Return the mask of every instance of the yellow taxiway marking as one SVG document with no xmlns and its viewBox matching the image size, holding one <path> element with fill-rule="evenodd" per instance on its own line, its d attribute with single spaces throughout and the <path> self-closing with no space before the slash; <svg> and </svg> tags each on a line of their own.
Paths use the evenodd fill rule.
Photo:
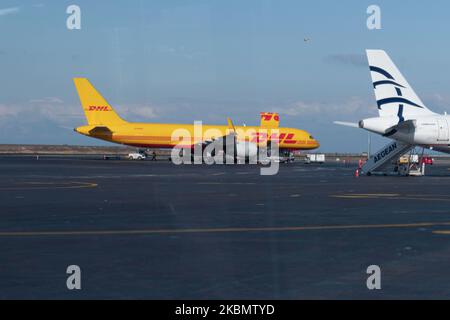
<svg viewBox="0 0 450 320">
<path fill-rule="evenodd" d="M 450 230 L 436 230 L 438 231 L 433 231 L 434 234 L 446 235 L 450 235 Z"/>
<path fill-rule="evenodd" d="M 408 200 L 431 201 L 450 201 L 450 197 L 446 195 L 416 195 L 386 194 L 343 194 L 339 195 L 331 195 L 330 197 L 336 198 L 349 199 L 382 199 L 403 200 Z"/>
<path fill-rule="evenodd" d="M 224 182 L 198 182 L 197 185 L 254 185 L 257 183 L 249 182 L 232 182 L 228 183 Z"/>
<path fill-rule="evenodd" d="M 27 190 L 38 190 L 59 189 L 71 189 L 90 188 L 94 188 L 99 185 L 95 183 L 81 182 L 63 182 L 59 183 L 55 182 L 24 182 L 22 183 L 18 183 L 14 184 L 10 187 L 0 187 L 0 191 L 13 191 L 18 190 L 16 191 Z"/>
<path fill-rule="evenodd" d="M 311 226 L 285 227 L 247 227 L 225 228 L 202 228 L 180 229 L 152 229 L 130 230 L 105 230 L 75 231 L 26 231 L 4 232 L 0 232 L 0 237 L 21 237 L 52 236 L 91 236 L 114 235 L 144 235 L 167 234 L 183 234 L 206 233 L 232 233 L 255 232 L 288 232 L 311 231 L 320 230 L 324 231 L 329 230 L 342 230 L 375 229 L 398 228 L 414 228 L 425 227 L 450 226 L 450 220 L 443 222 L 432 222 L 410 223 L 387 224 L 351 225 L 333 225 Z"/>
<path fill-rule="evenodd" d="M 399 197 L 400 195 L 401 194 L 393 193 L 349 193 L 345 194 L 338 194 L 332 195 L 332 197 L 337 198 L 380 198 Z"/>
</svg>

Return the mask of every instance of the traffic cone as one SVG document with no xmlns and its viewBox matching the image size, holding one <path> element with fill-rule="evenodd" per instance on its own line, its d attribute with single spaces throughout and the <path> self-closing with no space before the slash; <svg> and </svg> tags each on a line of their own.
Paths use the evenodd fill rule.
<svg viewBox="0 0 450 320">
<path fill-rule="evenodd" d="M 359 169 L 360 168 L 356 169 L 355 173 L 355 177 L 358 178 L 359 176 Z"/>
</svg>

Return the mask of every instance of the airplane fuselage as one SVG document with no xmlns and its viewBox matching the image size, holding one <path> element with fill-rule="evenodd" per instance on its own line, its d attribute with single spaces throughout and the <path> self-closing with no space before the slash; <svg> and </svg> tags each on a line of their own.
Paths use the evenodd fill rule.
<svg viewBox="0 0 450 320">
<path fill-rule="evenodd" d="M 405 118 L 401 123 L 397 117 L 382 117 L 365 119 L 359 122 L 359 126 L 362 128 L 389 138 L 413 145 L 421 146 L 434 149 L 438 151 L 446 152 L 450 152 L 450 129 L 449 131 L 450 116 L 435 114 L 429 116 L 425 116 Z"/>
<path fill-rule="evenodd" d="M 171 148 L 179 146 L 188 147 L 201 141 L 213 140 L 229 133 L 229 129 L 227 126 L 215 125 L 203 125 L 199 127 L 192 124 L 127 123 L 122 125 L 110 125 L 104 130 L 98 130 L 99 126 L 94 125 L 82 126 L 75 129 L 77 132 L 87 136 L 121 144 L 143 148 Z M 319 147 L 319 143 L 307 132 L 303 130 L 292 128 L 285 128 L 267 129 L 255 126 L 236 126 L 238 140 L 243 140 L 258 144 L 268 141 L 278 141 L 280 149 L 299 150 L 311 150 Z M 175 137 L 177 134 L 184 137 L 181 140 Z"/>
</svg>

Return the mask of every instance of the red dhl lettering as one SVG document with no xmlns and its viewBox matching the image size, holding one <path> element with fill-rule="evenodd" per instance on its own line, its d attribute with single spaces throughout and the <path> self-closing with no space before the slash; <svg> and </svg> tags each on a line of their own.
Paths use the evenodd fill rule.
<svg viewBox="0 0 450 320">
<path fill-rule="evenodd" d="M 271 121 L 272 119 L 278 122 L 279 120 L 279 116 L 278 114 L 270 113 L 261 113 L 261 117 L 263 121 Z"/>
<path fill-rule="evenodd" d="M 285 138 L 283 142 L 287 144 L 294 144 L 298 141 L 294 140 L 293 141 L 294 134 L 290 133 L 291 134 L 288 134 L 286 138 Z"/>
<path fill-rule="evenodd" d="M 88 109 L 88 111 L 109 111 L 109 107 L 107 106 L 89 106 Z"/>
<path fill-rule="evenodd" d="M 252 134 L 255 136 L 251 139 L 250 140 L 251 142 L 260 143 L 258 142 L 263 142 L 267 140 L 267 133 L 263 133 L 257 132 Z"/>
<path fill-rule="evenodd" d="M 296 134 L 290 133 L 283 133 L 279 134 L 275 133 L 272 133 L 269 138 L 270 141 L 276 141 L 287 144 L 294 144 L 298 141 L 293 139 L 295 135 Z M 261 132 L 255 132 L 250 140 L 252 142 L 257 143 L 266 142 L 268 137 L 267 133 Z"/>
</svg>

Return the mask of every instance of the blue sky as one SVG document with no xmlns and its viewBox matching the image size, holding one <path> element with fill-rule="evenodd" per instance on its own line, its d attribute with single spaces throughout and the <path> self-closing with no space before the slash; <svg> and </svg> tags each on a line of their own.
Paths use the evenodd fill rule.
<svg viewBox="0 0 450 320">
<path fill-rule="evenodd" d="M 176 1 L 44 1 L 18 1 L 2 0 L 0 8 L 0 143 L 95 144 L 100 142 L 75 134 L 71 129 L 85 122 L 71 78 L 79 76 L 88 77 L 113 106 L 128 120 L 151 122 L 192 122 L 197 119 L 208 123 L 225 124 L 228 115 L 237 123 L 259 124 L 259 111 L 280 111 L 282 125 L 306 129 L 321 141 L 322 151 L 360 152 L 367 148 L 367 132 L 333 125 L 332 120 L 355 121 L 377 114 L 364 54 L 366 48 L 385 49 L 427 105 L 437 112 L 449 111 L 450 63 L 450 44 L 445 40 L 450 32 L 449 1 L 433 1 L 433 7 L 424 2 L 400 1 L 298 1 L 235 1 L 190 0 Z M 81 7 L 82 14 L 82 30 L 70 31 L 66 28 L 66 8 L 73 3 Z M 382 30 L 369 31 L 366 26 L 366 9 L 371 4 L 380 5 L 382 14 Z M 384 142 L 381 138 L 376 138 L 375 147 Z M 312 39 L 304 43 L 304 37 Z"/>
</svg>

